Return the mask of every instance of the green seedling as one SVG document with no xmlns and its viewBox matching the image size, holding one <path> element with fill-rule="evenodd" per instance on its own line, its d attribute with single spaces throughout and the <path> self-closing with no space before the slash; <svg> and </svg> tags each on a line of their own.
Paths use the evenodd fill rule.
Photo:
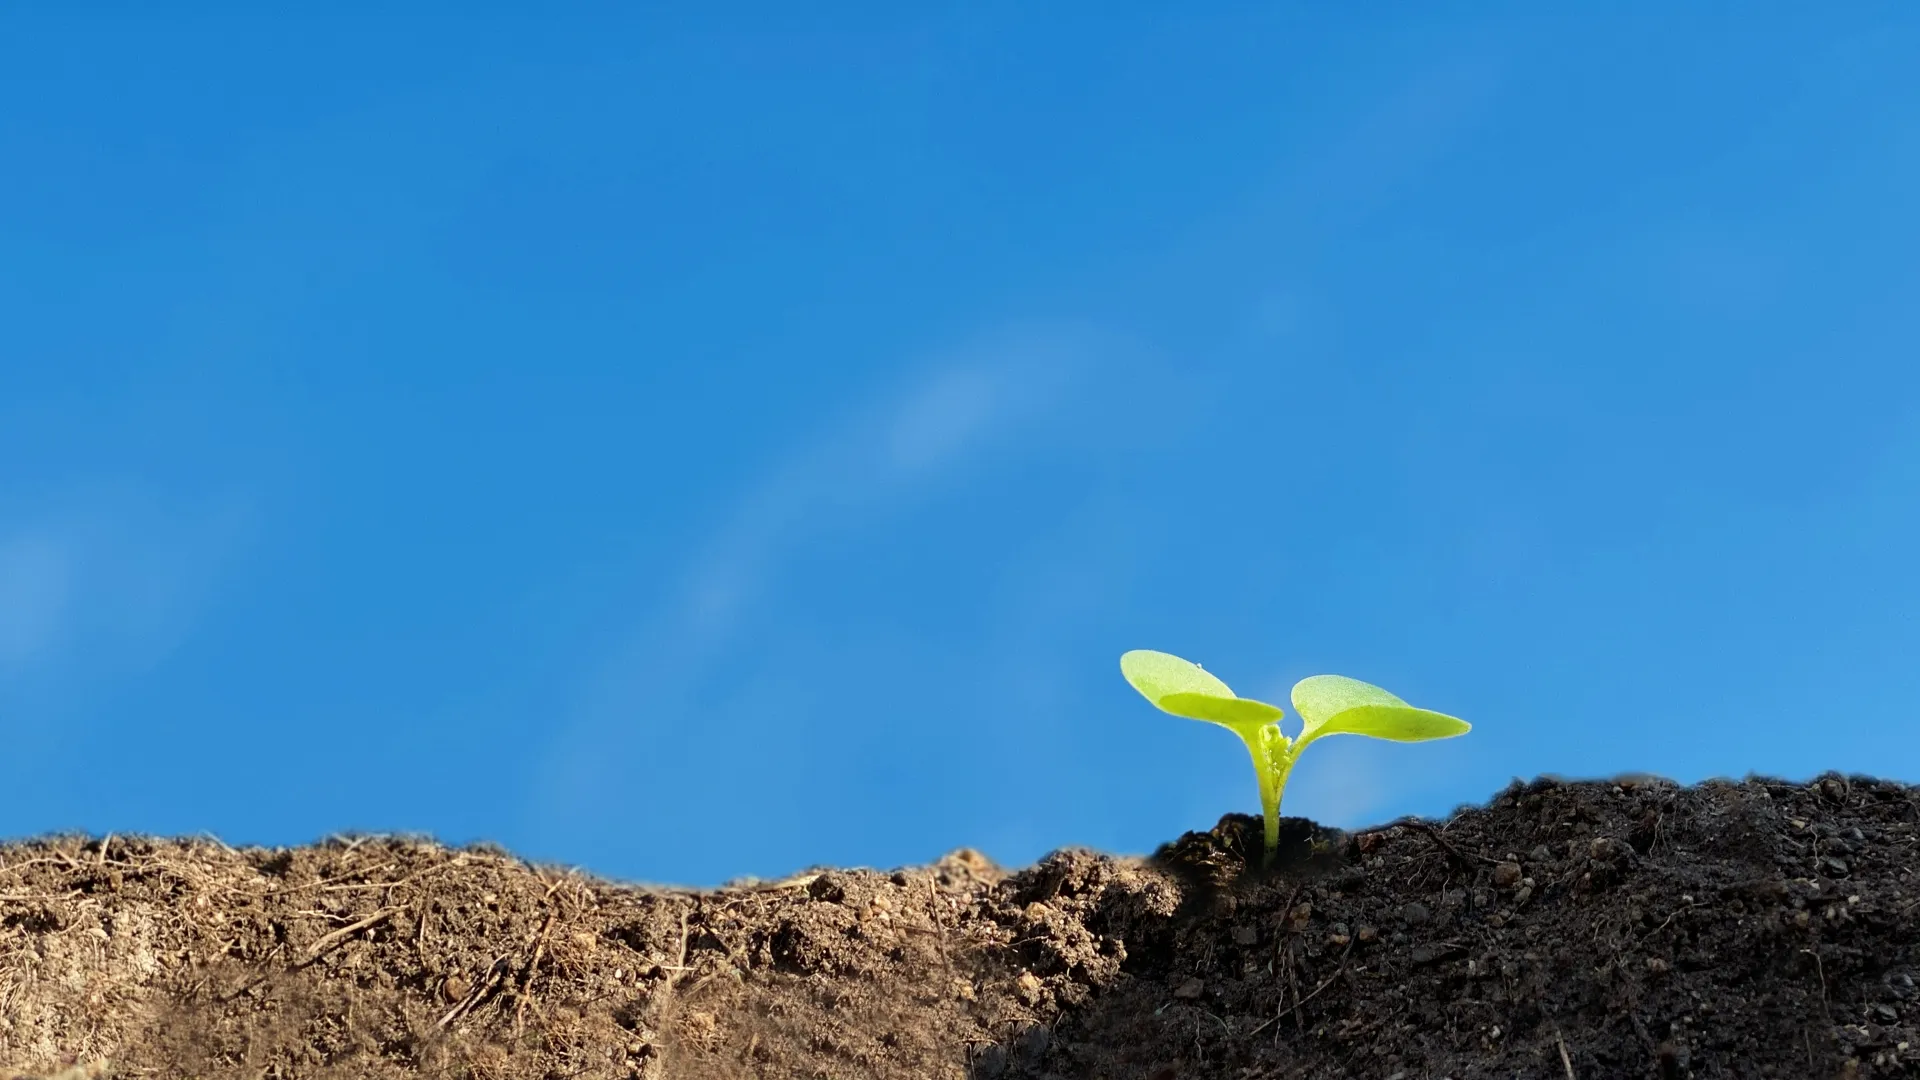
<svg viewBox="0 0 1920 1080">
<path fill-rule="evenodd" d="M 1304 726 L 1291 740 L 1280 731 L 1281 707 L 1238 696 L 1221 680 L 1191 662 L 1163 652 L 1136 649 L 1121 656 L 1121 670 L 1127 681 L 1156 707 L 1173 715 L 1219 724 L 1235 732 L 1249 748 L 1258 779 L 1264 823 L 1265 859 L 1271 860 L 1278 848 L 1281 800 L 1287 779 L 1301 751 L 1312 742 L 1327 735 L 1354 734 L 1401 742 L 1417 742 L 1463 735 L 1472 725 L 1458 718 L 1411 706 L 1379 687 L 1339 675 L 1319 675 L 1300 680 L 1291 690 L 1291 701 Z"/>
</svg>

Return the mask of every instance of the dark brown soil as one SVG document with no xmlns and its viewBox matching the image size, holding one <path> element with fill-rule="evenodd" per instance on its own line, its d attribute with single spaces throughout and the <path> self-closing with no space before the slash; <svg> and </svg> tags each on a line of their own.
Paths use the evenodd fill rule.
<svg viewBox="0 0 1920 1080">
<path fill-rule="evenodd" d="M 1831 775 L 1806 786 L 1762 779 L 1685 788 L 1654 779 L 1518 785 L 1443 822 L 1405 821 L 1349 835 L 1290 820 L 1286 853 L 1273 870 L 1248 873 L 1258 822 L 1235 815 L 1142 861 L 1067 850 L 1011 874 L 968 852 L 902 871 L 833 870 L 703 892 L 639 889 L 525 864 L 502 852 L 383 838 L 344 839 L 302 849 L 233 851 L 211 841 L 60 837 L 0 847 L 0 1065 L 68 1078 L 781 1078 L 1361 1078 L 1858 1077 L 1920 1075 L 1919 888 L 1920 788 Z"/>
</svg>

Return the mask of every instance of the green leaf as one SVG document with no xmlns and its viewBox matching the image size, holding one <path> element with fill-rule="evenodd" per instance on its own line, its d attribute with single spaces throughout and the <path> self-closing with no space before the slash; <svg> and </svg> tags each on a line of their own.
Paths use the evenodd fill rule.
<svg viewBox="0 0 1920 1080">
<path fill-rule="evenodd" d="M 1296 683 L 1291 692 L 1292 703 L 1306 725 L 1313 727 L 1350 708 L 1363 705 L 1382 705 L 1406 707 L 1406 702 L 1381 688 L 1361 681 L 1338 675 L 1319 675 L 1303 679 Z"/>
<path fill-rule="evenodd" d="M 1355 734 L 1402 742 L 1415 742 L 1456 736 L 1467 733 L 1472 726 L 1459 718 L 1414 707 L 1381 688 L 1338 675 L 1320 675 L 1301 680 L 1292 690 L 1292 701 L 1303 720 L 1304 728 L 1298 745 L 1328 734 Z"/>
<path fill-rule="evenodd" d="M 1268 703 L 1237 697 L 1224 682 L 1196 665 L 1170 654 L 1148 650 L 1133 650 L 1121 656 L 1121 669 L 1130 684 L 1158 708 L 1175 715 L 1237 727 L 1254 727 L 1275 721 L 1283 715 L 1283 710 Z"/>
<path fill-rule="evenodd" d="M 1133 650 L 1121 655 L 1120 664 L 1123 675 L 1134 688 L 1157 706 L 1166 696 L 1183 693 L 1197 693 L 1230 699 L 1236 696 L 1225 683 L 1197 665 L 1171 654 L 1149 650 Z"/>
<path fill-rule="evenodd" d="M 1312 739 L 1334 734 L 1354 734 L 1401 742 L 1416 742 L 1452 737 L 1467 733 L 1472 725 L 1457 718 L 1428 710 L 1405 706 L 1368 705 L 1345 710 L 1326 721 L 1304 731 L 1299 741 L 1303 744 Z"/>
<path fill-rule="evenodd" d="M 1176 715 L 1233 726 L 1256 726 L 1277 721 L 1284 713 L 1280 708 L 1258 700 L 1198 693 L 1177 693 L 1165 696 L 1156 703 L 1163 710 Z"/>
</svg>

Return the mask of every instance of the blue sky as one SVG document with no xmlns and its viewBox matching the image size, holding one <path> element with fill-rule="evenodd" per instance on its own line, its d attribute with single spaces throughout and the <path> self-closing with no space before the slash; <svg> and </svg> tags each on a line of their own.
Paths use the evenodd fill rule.
<svg viewBox="0 0 1920 1080">
<path fill-rule="evenodd" d="M 1469 737 L 1414 747 L 1328 739 L 1304 758 L 1287 809 L 1347 827 L 1486 800 L 1512 777 L 1862 772 L 1920 781 L 1920 512 L 1920 16 L 1902 6 L 1678 16 L 1631 4 L 1610 18 L 1524 17 L 1483 4 L 1432 14 L 1220 7 L 1212 14 L 931 5 L 799 18 L 739 8 L 667 20 L 631 16 L 9 19 L 0 48 L 0 558 L 0 725 L 7 742 L 0 834 L 212 831 L 231 843 L 297 844 L 345 830 L 431 832 L 628 879 L 700 884 L 821 864 L 904 865 L 968 844 L 1015 865 L 1067 844 L 1133 853 L 1257 803 L 1245 756 L 1228 732 L 1155 713 L 1118 677 L 1117 655 L 1144 646 L 1197 658 L 1244 693 L 1280 699 L 1299 676 L 1343 672 L 1476 723 Z"/>
</svg>

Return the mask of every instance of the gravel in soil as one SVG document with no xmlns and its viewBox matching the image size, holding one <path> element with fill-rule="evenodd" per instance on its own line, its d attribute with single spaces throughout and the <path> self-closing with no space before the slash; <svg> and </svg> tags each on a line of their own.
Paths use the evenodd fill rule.
<svg viewBox="0 0 1920 1080">
<path fill-rule="evenodd" d="M 232 850 L 210 840 L 54 837 L 0 847 L 0 1076 L 266 1078 L 954 1078 L 1354 1078 L 1868 1077 L 1920 1075 L 1918 788 L 1831 774 L 1804 785 L 1762 778 L 1681 787 L 1656 778 L 1518 784 L 1443 821 L 1405 820 L 1349 834 L 1290 818 L 1276 865 L 1260 867 L 1258 819 L 1234 814 L 1141 860 L 1066 849 L 1013 873 L 965 850 L 922 868 L 828 871 L 699 891 L 642 888 L 525 863 L 496 848 L 453 849 L 408 838 L 343 838 L 304 848 Z"/>
</svg>

